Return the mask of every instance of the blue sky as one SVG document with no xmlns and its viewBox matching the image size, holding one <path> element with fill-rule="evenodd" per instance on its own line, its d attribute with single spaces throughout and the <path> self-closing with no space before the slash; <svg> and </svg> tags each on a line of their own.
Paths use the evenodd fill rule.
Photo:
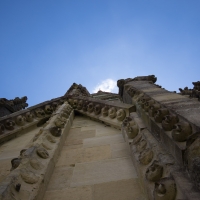
<svg viewBox="0 0 200 200">
<path fill-rule="evenodd" d="M 64 95 L 73 82 L 80 83 L 88 89 L 92 93 L 96 87 L 101 87 L 102 81 L 110 80 L 109 85 L 122 78 L 132 78 L 137 76 L 155 74 L 158 79 L 156 83 L 171 91 L 177 90 L 186 86 L 192 87 L 192 82 L 200 80 L 199 76 L 200 72 L 200 61 L 199 57 L 200 47 L 200 0 L 191 0 L 118 0 L 45 0 L 41 1 L 37 0 L 32 1 L 12 0 L 0 0 L 0 72 L 1 78 L 0 87 L 1 97 L 12 99 L 17 96 L 21 97 L 27 95 L 29 106 Z M 112 86 L 112 90 L 117 92 L 117 89 Z"/>
</svg>

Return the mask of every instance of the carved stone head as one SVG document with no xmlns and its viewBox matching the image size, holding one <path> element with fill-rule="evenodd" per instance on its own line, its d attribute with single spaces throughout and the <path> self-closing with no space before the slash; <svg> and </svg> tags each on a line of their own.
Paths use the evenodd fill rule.
<svg viewBox="0 0 200 200">
<path fill-rule="evenodd" d="M 200 158 L 200 132 L 198 132 L 193 134 L 187 138 L 186 146 L 186 150 L 184 156 L 184 160 L 187 167 L 190 172 L 192 172 L 192 168 L 194 167 L 193 163 L 195 159 Z M 200 174 L 200 172 L 198 169 L 198 173 Z M 199 183 L 200 185 L 200 181 L 199 179 Z"/>
<path fill-rule="evenodd" d="M 48 152 L 45 148 L 41 147 L 39 147 L 39 149 L 38 147 L 36 151 L 38 156 L 44 159 L 47 159 L 49 157 L 49 153 Z"/>
<path fill-rule="evenodd" d="M 129 124 L 128 123 L 133 119 L 128 116 L 126 117 L 125 118 L 122 123 L 122 126 L 125 127 Z"/>
<path fill-rule="evenodd" d="M 50 105 L 46 105 L 44 110 L 46 114 L 50 115 L 51 114 L 53 113 L 53 107 Z"/>
<path fill-rule="evenodd" d="M 87 107 L 87 111 L 90 113 L 92 113 L 94 109 L 94 105 L 91 101 L 91 103 L 89 103 Z"/>
<path fill-rule="evenodd" d="M 102 109 L 102 114 L 104 117 L 108 116 L 108 112 L 109 108 L 108 106 L 104 106 Z"/>
<path fill-rule="evenodd" d="M 95 104 L 94 111 L 95 115 L 97 115 L 101 113 L 101 107 L 102 109 L 101 105 L 97 104 L 96 106 Z"/>
<path fill-rule="evenodd" d="M 128 124 L 126 128 L 126 132 L 128 136 L 129 139 L 134 139 L 138 134 L 139 130 L 137 125 L 130 126 L 130 124 Z"/>
<path fill-rule="evenodd" d="M 116 114 L 117 114 L 117 120 L 119 121 L 123 121 L 126 116 L 126 114 L 125 110 L 121 109 L 119 109 Z"/>
<path fill-rule="evenodd" d="M 145 103 L 151 99 L 151 98 L 145 95 L 144 96 L 140 98 L 139 104 L 140 104 L 143 109 L 145 104 Z"/>
<path fill-rule="evenodd" d="M 78 100 L 76 98 L 75 100 L 74 98 L 72 107 L 75 109 L 76 109 L 78 104 Z"/>
<path fill-rule="evenodd" d="M 109 117 L 112 119 L 114 119 L 116 117 L 117 113 L 116 114 L 117 111 L 115 107 L 111 107 L 108 112 Z"/>
<path fill-rule="evenodd" d="M 144 109 L 147 113 L 149 111 L 150 107 L 151 106 L 156 102 L 152 99 L 149 100 L 144 103 Z"/>
<path fill-rule="evenodd" d="M 6 119 L 5 125 L 4 123 L 5 128 L 9 130 L 13 130 L 15 125 L 15 122 L 10 119 L 8 119 L 7 121 Z"/>
<path fill-rule="evenodd" d="M 157 110 L 155 115 L 154 118 L 157 123 L 161 123 L 165 116 L 169 114 L 169 112 L 166 108 L 162 108 L 158 110 Z"/>
<path fill-rule="evenodd" d="M 137 145 L 136 148 L 138 152 L 141 152 L 145 150 L 147 146 L 147 141 L 143 139 L 141 140 L 140 141 Z"/>
<path fill-rule="evenodd" d="M 27 122 L 32 122 L 33 120 L 33 114 L 31 112 L 27 112 L 25 116 Z"/>
<path fill-rule="evenodd" d="M 51 127 L 49 130 L 52 135 L 56 137 L 60 137 L 61 135 L 61 129 L 59 127 L 53 126 L 55 127 Z"/>
<path fill-rule="evenodd" d="M 83 104 L 83 111 L 86 112 L 87 110 L 87 106 L 89 102 L 88 101 L 84 101 Z"/>
<path fill-rule="evenodd" d="M 57 118 L 54 122 L 55 126 L 59 128 L 63 128 L 65 124 L 65 122 L 59 118 Z"/>
<path fill-rule="evenodd" d="M 177 115 L 169 114 L 171 115 L 166 115 L 163 120 L 162 122 L 162 126 L 165 131 L 171 131 L 174 127 L 175 124 L 178 123 L 179 119 Z"/>
<path fill-rule="evenodd" d="M 186 141 L 187 137 L 192 134 L 192 129 L 191 125 L 187 122 L 183 121 L 178 122 L 180 123 L 175 124 L 175 129 L 172 130 L 172 137 L 175 141 L 182 142 Z"/>
<path fill-rule="evenodd" d="M 132 97 L 135 95 L 136 91 L 136 89 L 132 87 L 129 87 L 127 91 L 128 94 Z"/>
<path fill-rule="evenodd" d="M 160 180 L 163 174 L 163 167 L 157 162 L 159 161 L 154 160 L 153 162 L 148 168 L 145 175 L 146 175 L 146 179 L 150 181 L 153 181 L 154 182 L 159 180 L 159 178 Z"/>
<path fill-rule="evenodd" d="M 176 194 L 176 185 L 174 180 L 170 178 L 164 178 L 155 183 L 155 186 L 153 194 L 154 195 L 154 199 L 157 200 L 175 200 Z"/>
<path fill-rule="evenodd" d="M 35 111 L 36 116 L 39 118 L 41 118 L 45 116 L 45 113 L 43 109 L 39 108 L 38 107 Z"/>
<path fill-rule="evenodd" d="M 146 165 L 150 163 L 152 161 L 153 157 L 153 151 L 150 149 L 148 148 L 146 149 L 140 153 L 139 158 L 140 163 L 144 165 Z"/>
<path fill-rule="evenodd" d="M 11 161 L 11 166 L 12 166 L 10 170 L 11 171 L 17 168 L 20 164 L 21 163 L 21 159 L 19 158 L 13 158 Z"/>
<path fill-rule="evenodd" d="M 25 121 L 25 117 L 21 115 L 20 115 L 16 117 L 15 122 L 16 124 L 20 126 L 24 125 Z"/>
<path fill-rule="evenodd" d="M 77 109 L 80 110 L 82 109 L 83 105 L 83 101 L 81 100 L 78 101 Z"/>
<path fill-rule="evenodd" d="M 150 117 L 154 117 L 156 115 L 156 111 L 160 109 L 161 106 L 157 103 L 153 103 L 155 104 L 150 105 L 149 114 Z"/>
<path fill-rule="evenodd" d="M 57 102 L 53 102 L 51 106 L 52 106 L 53 110 L 55 111 L 58 106 L 58 103 Z"/>
</svg>

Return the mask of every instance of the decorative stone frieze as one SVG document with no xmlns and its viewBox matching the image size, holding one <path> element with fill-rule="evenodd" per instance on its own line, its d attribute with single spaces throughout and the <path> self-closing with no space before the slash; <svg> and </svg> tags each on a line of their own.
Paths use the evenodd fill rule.
<svg viewBox="0 0 200 200">
<path fill-rule="evenodd" d="M 44 125 L 30 142 L 26 149 L 22 149 L 18 158 L 11 159 L 12 170 L 5 180 L 0 184 L 0 196 L 6 199 L 12 199 L 13 195 L 17 199 L 25 199 L 34 200 L 41 199 L 44 194 L 54 167 L 59 155 L 59 151 L 60 151 L 71 126 L 73 115 L 73 111 L 67 102 L 59 107 L 55 111 L 50 117 L 49 121 Z M 64 112 L 69 112 L 71 109 L 71 112 L 67 120 L 63 120 L 60 115 Z M 62 119 L 64 123 L 64 127 L 60 128 L 55 126 L 56 121 Z M 10 189 L 13 184 L 15 189 L 15 190 Z M 28 186 L 34 184 L 34 188 L 31 186 Z M 30 194 L 26 196 L 23 194 Z"/>
<path fill-rule="evenodd" d="M 50 101 L 45 102 L 21 111 L 16 112 L 10 115 L 0 118 L 0 124 L 3 126 L 0 126 L 0 143 L 13 138 L 21 134 L 26 133 L 26 128 L 31 127 L 33 127 L 45 123 L 53 112 L 53 111 L 57 111 L 56 110 L 63 101 L 61 96 L 61 98 L 54 99 Z M 67 108 L 70 109 L 63 113 L 67 118 L 68 118 L 72 108 Z M 16 101 L 18 101 L 17 98 Z"/>
<path fill-rule="evenodd" d="M 111 125 L 118 128 L 122 128 L 121 127 L 122 122 L 126 116 L 129 116 L 129 113 L 135 110 L 134 106 L 132 105 L 125 104 L 120 102 L 115 102 L 100 100 L 93 98 L 79 96 L 77 97 L 70 97 L 69 101 L 71 102 L 76 100 L 77 102 L 81 102 L 82 105 L 75 108 L 76 111 L 88 116 L 96 120 L 98 120 L 102 121 L 107 124 Z M 82 103 L 83 101 L 83 105 Z"/>
</svg>

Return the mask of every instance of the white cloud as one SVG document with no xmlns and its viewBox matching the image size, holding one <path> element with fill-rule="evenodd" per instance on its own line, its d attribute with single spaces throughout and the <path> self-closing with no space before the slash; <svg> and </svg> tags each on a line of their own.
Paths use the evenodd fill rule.
<svg viewBox="0 0 200 200">
<path fill-rule="evenodd" d="M 101 83 L 100 83 L 94 88 L 92 92 L 95 93 L 96 93 L 100 90 L 106 92 L 110 92 L 117 93 L 118 88 L 117 87 L 117 82 L 114 80 L 110 79 L 106 79 L 106 80 L 101 81 Z"/>
</svg>

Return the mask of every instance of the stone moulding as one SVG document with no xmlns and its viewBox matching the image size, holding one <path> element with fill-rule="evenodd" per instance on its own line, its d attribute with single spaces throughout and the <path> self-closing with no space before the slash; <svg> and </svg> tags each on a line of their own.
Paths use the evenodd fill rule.
<svg viewBox="0 0 200 200">
<path fill-rule="evenodd" d="M 195 188 L 191 188 L 192 182 L 190 178 L 187 173 L 183 172 L 183 169 L 169 152 L 164 149 L 147 129 L 147 127 L 143 124 L 143 120 L 135 113 L 131 113 L 130 118 L 123 120 L 125 121 L 122 125 L 122 133 L 126 142 L 127 142 L 131 155 L 132 160 L 138 174 L 140 182 L 145 194 L 147 195 L 147 199 L 154 200 L 154 199 L 175 200 L 182 199 L 195 200 L 199 199 L 199 193 Z M 131 126 L 137 125 L 139 130 L 137 135 L 132 139 L 130 139 L 126 130 L 127 123 L 131 124 Z"/>
<path fill-rule="evenodd" d="M 200 172 L 200 152 L 199 148 L 200 144 L 199 134 L 200 126 L 200 115 L 199 117 L 200 102 L 168 91 L 154 84 L 147 81 L 130 81 L 129 83 L 124 85 L 123 99 L 125 103 L 130 102 L 135 105 L 137 114 L 145 126 L 144 130 L 139 129 L 139 133 L 135 137 L 130 139 L 127 126 L 127 120 L 122 125 L 122 133 L 130 148 L 134 164 L 138 170 L 138 173 L 142 180 L 142 184 L 150 199 L 192 199 L 199 199 L 200 193 Z M 162 158 L 167 157 L 167 153 L 174 160 L 173 163 L 163 164 Z M 149 149 L 153 150 L 153 159 L 151 153 Z M 163 169 L 163 173 L 161 177 L 161 167 Z M 154 145 L 149 143 L 154 140 Z M 132 121 L 138 118 L 133 117 Z M 155 161 L 157 164 L 152 165 Z M 148 137 L 144 136 L 148 133 Z M 167 170 L 169 174 L 165 174 Z M 169 193 L 175 193 L 172 195 Z"/>
<path fill-rule="evenodd" d="M 43 123 L 48 120 L 52 113 L 58 106 L 59 105 L 63 103 L 64 101 L 63 96 L 59 98 L 54 99 L 42 103 L 14 113 L 0 118 L 0 143 L 2 143 L 13 138 L 14 138 L 19 135 L 26 133 L 26 129 L 31 129 Z"/>
<path fill-rule="evenodd" d="M 12 171 L 7 177 L 0 185 L 0 197 L 4 199 L 15 200 L 25 199 L 30 200 L 42 200 L 55 165 L 57 161 L 60 152 L 67 136 L 72 123 L 74 117 L 74 113 L 72 107 L 67 103 L 63 103 L 65 104 L 60 105 L 56 111 L 52 114 L 50 118 L 46 123 L 34 137 L 27 147 L 21 151 L 19 156 L 17 159 L 13 159 L 12 164 Z M 52 127 L 56 127 L 55 125 L 55 121 L 64 114 L 68 114 L 68 116 L 65 120 L 64 126 L 61 128 L 57 127 L 60 131 L 60 134 L 55 135 L 57 132 L 56 128 L 52 131 Z"/>
<path fill-rule="evenodd" d="M 107 124 L 117 128 L 120 129 L 121 127 L 122 122 L 131 112 L 135 111 L 135 107 L 133 105 L 121 103 L 122 102 L 114 102 L 102 100 L 95 99 L 95 98 L 84 97 L 78 96 L 80 97 L 75 97 L 71 96 L 68 100 L 69 104 L 75 109 L 75 111 L 83 114 L 95 120 L 101 121 Z"/>
</svg>

